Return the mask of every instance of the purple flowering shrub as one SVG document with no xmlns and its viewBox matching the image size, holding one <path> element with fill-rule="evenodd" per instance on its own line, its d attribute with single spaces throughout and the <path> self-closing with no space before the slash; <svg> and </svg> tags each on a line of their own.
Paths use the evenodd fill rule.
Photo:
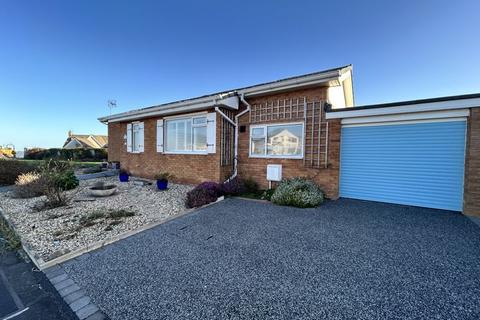
<svg viewBox="0 0 480 320">
<path fill-rule="evenodd" d="M 217 195 L 217 197 L 223 195 L 221 185 L 215 182 L 207 181 L 208 182 L 203 182 L 195 187 L 198 188 L 205 189 Z"/>
<path fill-rule="evenodd" d="M 241 194 L 245 192 L 245 185 L 243 181 L 237 177 L 235 177 L 235 178 L 222 184 L 222 193 L 225 195 L 231 195 L 233 196 Z"/>
<path fill-rule="evenodd" d="M 218 197 L 222 195 L 222 191 L 220 185 L 214 182 L 203 182 L 187 193 L 186 207 L 191 208 L 199 207 L 212 202 L 216 201 Z"/>
</svg>

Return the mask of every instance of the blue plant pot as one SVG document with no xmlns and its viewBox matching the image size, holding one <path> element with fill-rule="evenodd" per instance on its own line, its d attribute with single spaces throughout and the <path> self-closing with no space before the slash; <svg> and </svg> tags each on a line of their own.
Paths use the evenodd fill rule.
<svg viewBox="0 0 480 320">
<path fill-rule="evenodd" d="M 168 180 L 158 180 L 156 181 L 157 187 L 160 190 L 166 190 L 168 187 Z"/>
<path fill-rule="evenodd" d="M 119 178 L 120 182 L 128 182 L 129 180 L 129 175 L 124 173 L 120 173 L 122 174 L 119 174 Z"/>
</svg>

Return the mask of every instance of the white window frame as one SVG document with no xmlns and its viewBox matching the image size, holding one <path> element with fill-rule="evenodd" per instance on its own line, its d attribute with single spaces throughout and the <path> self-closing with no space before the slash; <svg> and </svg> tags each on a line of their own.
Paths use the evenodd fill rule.
<svg viewBox="0 0 480 320">
<path fill-rule="evenodd" d="M 143 123 L 140 121 L 136 121 L 128 123 L 131 125 L 130 131 L 131 139 L 131 151 L 126 150 L 128 153 L 133 154 L 139 154 L 144 152 L 144 145 L 143 147 L 143 151 L 136 147 L 138 147 L 142 146 L 141 144 L 136 146 L 135 141 L 137 134 L 138 136 L 139 131 L 138 126 L 139 126 Z M 143 142 L 141 143 L 144 143 L 144 122 L 143 125 Z M 127 129 L 128 131 L 128 127 L 127 125 Z M 125 136 L 128 136 L 128 132 L 127 135 Z M 137 129 L 134 128 L 137 127 Z M 128 145 L 127 148 L 128 150 Z"/>
<path fill-rule="evenodd" d="M 208 155 L 208 147 L 206 143 L 206 150 L 195 150 L 194 139 L 194 128 L 203 127 L 207 128 L 208 122 L 207 112 L 202 113 L 197 113 L 185 115 L 165 117 L 164 119 L 163 130 L 164 130 L 163 135 L 164 146 L 163 151 L 164 154 L 183 154 L 204 155 Z M 191 151 L 185 150 L 179 150 L 169 151 L 168 148 L 168 129 L 167 131 L 169 121 L 184 120 L 188 120 L 191 119 L 191 139 L 192 149 Z M 194 118 L 205 118 L 205 124 L 194 124 Z"/>
<path fill-rule="evenodd" d="M 304 159 L 305 141 L 305 131 L 304 122 L 286 122 L 284 123 L 272 123 L 251 125 L 249 135 L 249 158 L 267 158 L 280 159 Z M 271 155 L 267 154 L 267 149 L 268 127 L 275 126 L 287 126 L 289 125 L 302 125 L 302 147 L 300 155 Z M 264 128 L 265 150 L 265 155 L 252 154 L 252 133 L 255 128 Z"/>
<path fill-rule="evenodd" d="M 136 139 L 138 139 L 138 132 L 140 124 L 140 122 L 133 122 L 132 125 L 132 153 L 140 153 L 138 146 L 136 143 Z"/>
</svg>

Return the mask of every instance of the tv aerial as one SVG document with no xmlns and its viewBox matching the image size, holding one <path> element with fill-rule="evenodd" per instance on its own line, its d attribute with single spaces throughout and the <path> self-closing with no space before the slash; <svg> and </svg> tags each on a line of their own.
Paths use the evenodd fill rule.
<svg viewBox="0 0 480 320">
<path fill-rule="evenodd" d="M 116 107 L 117 107 L 117 101 L 112 99 L 110 100 L 108 100 L 107 105 L 110 110 L 110 114 L 112 114 L 112 109 Z"/>
</svg>

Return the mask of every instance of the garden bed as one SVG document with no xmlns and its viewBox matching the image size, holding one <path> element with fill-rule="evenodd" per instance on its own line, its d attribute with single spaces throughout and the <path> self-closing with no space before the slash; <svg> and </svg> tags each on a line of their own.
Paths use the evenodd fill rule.
<svg viewBox="0 0 480 320">
<path fill-rule="evenodd" d="M 167 191 L 157 191 L 155 184 L 149 185 L 138 185 L 134 180 L 124 183 L 120 183 L 117 176 L 80 181 L 80 187 L 68 192 L 72 199 L 67 206 L 37 212 L 34 208 L 44 197 L 25 199 L 14 198 L 12 192 L 0 193 L 0 206 L 13 225 L 23 241 L 35 255 L 46 261 L 90 245 L 99 241 L 107 240 L 128 231 L 134 230 L 148 224 L 161 221 L 185 211 L 185 205 L 186 193 L 193 188 L 188 185 L 170 184 Z M 100 181 L 109 184 L 115 184 L 119 187 L 117 193 L 109 197 L 101 198 L 94 198 L 89 195 L 88 188 L 93 186 Z"/>
</svg>

